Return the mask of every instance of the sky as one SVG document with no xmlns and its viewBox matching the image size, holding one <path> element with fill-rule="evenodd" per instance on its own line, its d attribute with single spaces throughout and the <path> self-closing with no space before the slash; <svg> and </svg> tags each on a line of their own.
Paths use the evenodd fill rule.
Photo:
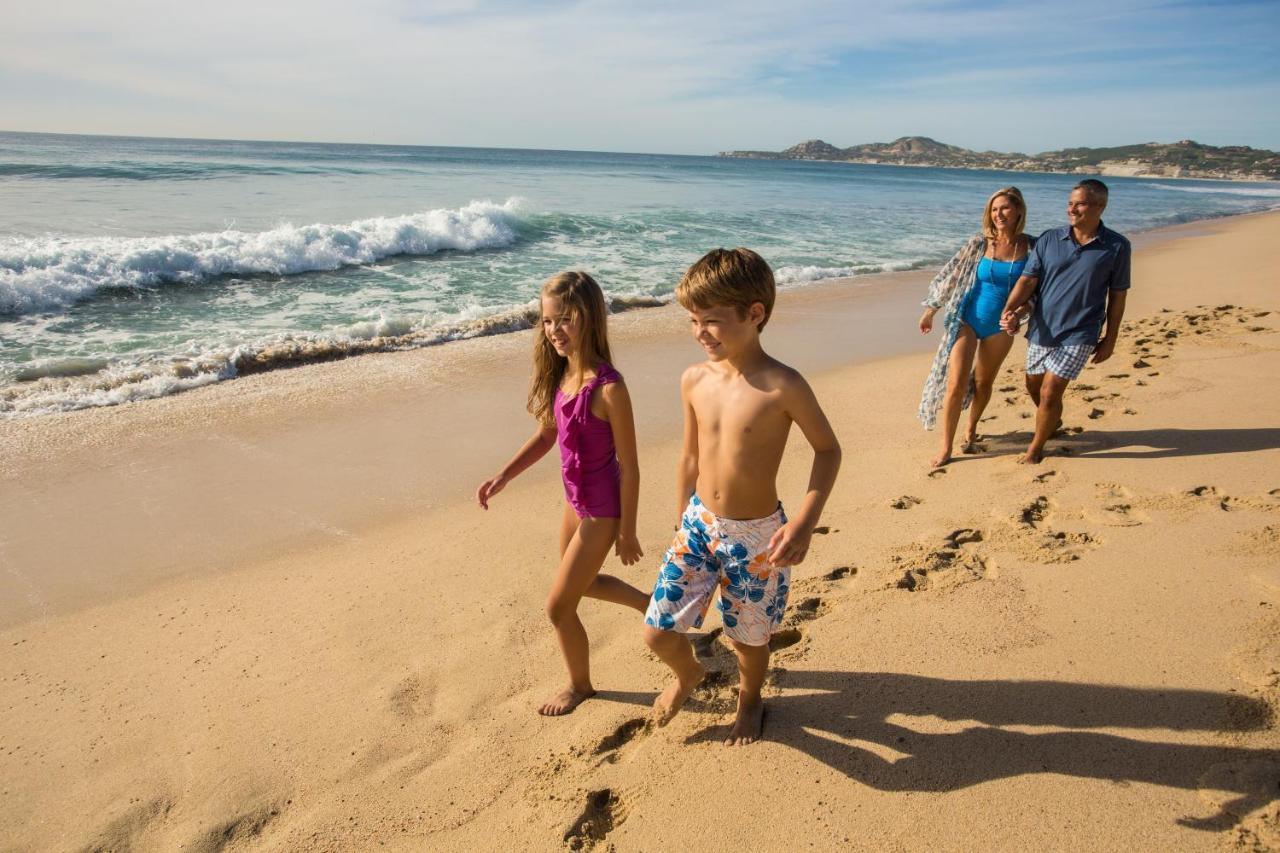
<svg viewBox="0 0 1280 853">
<path fill-rule="evenodd" d="M 732 149 L 779 150 L 806 139 L 822 139 L 841 147 L 917 134 L 975 150 L 1038 152 L 1062 148 L 1190 139 L 1214 145 L 1237 144 L 1280 150 L 1280 0 L 991 2 L 822 0 L 747 3 L 716 0 L 649 0 L 643 3 L 588 0 L 216 0 L 59 0 L 53 3 L 6 0 L 0 39 L 0 129 L 70 133 L 709 154 Z"/>
</svg>

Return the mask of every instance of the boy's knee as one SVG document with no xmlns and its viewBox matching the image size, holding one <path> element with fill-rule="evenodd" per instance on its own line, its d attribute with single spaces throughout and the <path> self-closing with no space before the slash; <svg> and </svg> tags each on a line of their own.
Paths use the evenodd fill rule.
<svg viewBox="0 0 1280 853">
<path fill-rule="evenodd" d="M 646 644 L 651 650 L 656 651 L 664 644 L 670 642 L 669 638 L 672 632 L 665 630 L 646 624 L 643 630 L 643 637 Z"/>
</svg>

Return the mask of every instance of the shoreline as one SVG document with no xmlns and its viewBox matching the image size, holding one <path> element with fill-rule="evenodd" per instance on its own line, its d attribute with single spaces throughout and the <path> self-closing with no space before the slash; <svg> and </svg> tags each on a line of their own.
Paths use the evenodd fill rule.
<svg viewBox="0 0 1280 853">
<path fill-rule="evenodd" d="M 1013 463 L 1028 434 L 1018 343 L 1006 364 L 982 430 L 985 451 L 932 474 L 926 464 L 937 435 L 920 431 L 913 412 L 936 339 L 913 328 L 928 272 L 874 287 L 783 292 L 766 333 L 769 352 L 805 371 L 844 446 L 844 467 L 805 562 L 792 572 L 789 615 L 775 639 L 764 741 L 728 754 L 721 743 L 734 714 L 734 653 L 705 625 L 699 660 L 713 673 L 667 728 L 647 724 L 648 708 L 670 674 L 643 650 L 636 614 L 594 600 L 581 603 L 598 695 L 566 718 L 540 718 L 533 710 L 565 677 L 542 606 L 555 563 L 558 471 L 547 461 L 509 485 L 486 513 L 470 502 L 471 470 L 491 473 L 531 430 L 523 406 L 529 331 L 466 343 L 462 358 L 424 350 L 266 374 L 140 405 L 0 424 L 0 602 L 10 606 L 0 625 L 0 836 L 16 849 L 473 850 L 513 836 L 527 849 L 1000 849 L 1175 850 L 1280 849 L 1280 677 L 1280 429 L 1280 305 L 1276 301 L 1280 213 L 1213 221 L 1138 246 L 1125 333 L 1111 363 L 1089 367 L 1069 393 L 1064 434 L 1043 466 Z M 676 376 L 700 356 L 674 309 L 619 314 L 611 331 L 636 404 L 642 482 L 638 530 L 646 555 L 636 567 L 607 559 L 604 570 L 645 588 L 669 539 L 679 433 Z M 794 433 L 780 469 L 779 493 L 789 506 L 805 491 L 811 454 Z M 759 779 L 784 792 L 753 818 L 722 820 L 759 796 Z"/>
<path fill-rule="evenodd" d="M 76 364 L 30 367 L 18 371 L 0 391 L 0 397 L 14 406 L 33 392 L 52 399 L 44 405 L 56 405 L 53 399 L 67 393 L 115 396 L 135 385 L 158 384 L 163 390 L 141 392 L 141 396 L 132 399 L 130 391 L 119 401 L 78 405 L 72 408 L 6 412 L 0 421 L 35 419 L 39 420 L 84 411 L 142 404 L 244 379 L 253 375 L 307 367 L 359 357 L 454 346 L 465 341 L 504 336 L 531 328 L 533 309 L 526 305 L 512 307 L 465 321 L 451 321 L 397 335 L 354 338 L 309 333 L 245 344 L 227 354 L 225 362 L 211 355 L 164 364 L 163 360 L 138 364 L 118 379 L 101 378 L 103 365 L 89 365 L 89 359 L 71 359 Z M 802 289 L 875 285 L 901 273 L 922 273 L 934 269 L 933 263 L 910 264 L 902 271 L 865 273 L 852 276 L 781 283 L 779 293 Z M 640 295 L 617 295 L 609 297 L 614 317 L 643 309 L 669 307 L 674 303 L 667 297 Z M 1271 210 L 1206 217 L 1128 234 L 1135 244 L 1147 235 L 1158 235 L 1188 226 L 1241 216 L 1267 215 L 1280 207 Z M 129 365 L 111 365 L 109 359 L 104 365 L 114 370 Z"/>
</svg>

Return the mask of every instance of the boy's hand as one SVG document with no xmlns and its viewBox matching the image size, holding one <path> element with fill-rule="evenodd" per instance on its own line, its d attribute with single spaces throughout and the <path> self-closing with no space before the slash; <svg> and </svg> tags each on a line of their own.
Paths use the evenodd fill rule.
<svg viewBox="0 0 1280 853">
<path fill-rule="evenodd" d="M 636 534 L 619 533 L 615 545 L 615 553 L 624 565 L 628 566 L 638 563 L 643 554 L 641 546 Z"/>
<path fill-rule="evenodd" d="M 508 480 L 500 475 L 487 480 L 478 487 L 475 497 L 482 509 L 488 510 L 488 500 L 500 492 L 505 486 Z"/>
<path fill-rule="evenodd" d="M 812 528 L 801 528 L 793 521 L 789 521 L 775 532 L 768 545 L 769 562 L 772 566 L 779 567 L 798 565 L 806 558 L 812 535 Z"/>
</svg>

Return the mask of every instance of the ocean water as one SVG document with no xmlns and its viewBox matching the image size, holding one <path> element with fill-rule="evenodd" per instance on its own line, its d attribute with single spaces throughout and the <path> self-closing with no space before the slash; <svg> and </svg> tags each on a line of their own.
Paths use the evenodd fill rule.
<svg viewBox="0 0 1280 853">
<path fill-rule="evenodd" d="M 1064 222 L 1065 197 L 1076 176 L 610 153 L 153 139 L 0 133 L 0 417 L 16 417 L 152 398 L 262 370 L 361 352 L 425 346 L 528 327 L 540 282 L 559 269 L 586 269 L 598 278 L 617 311 L 665 302 L 685 268 L 711 247 L 746 245 L 762 253 L 785 286 L 866 274 L 936 266 L 975 228 L 988 193 L 1009 183 L 1021 187 L 1029 204 L 1031 233 Z M 1277 185 L 1115 178 L 1106 222 L 1123 233 L 1280 206 Z"/>
</svg>

